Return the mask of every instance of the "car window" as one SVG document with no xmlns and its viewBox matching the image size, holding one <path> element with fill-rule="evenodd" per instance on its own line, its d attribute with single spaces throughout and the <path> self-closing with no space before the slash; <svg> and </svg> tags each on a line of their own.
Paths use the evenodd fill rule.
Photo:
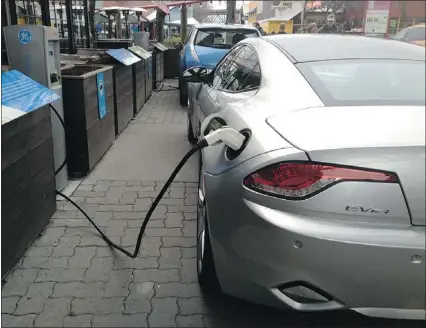
<svg viewBox="0 0 426 328">
<path fill-rule="evenodd" d="M 363 106 L 386 105 L 390 106 L 397 105 L 425 105 L 425 61 L 420 61 L 387 59 L 354 59 L 352 60 L 335 60 L 316 62 L 310 62 L 295 64 L 322 100 L 326 106 Z"/>
<path fill-rule="evenodd" d="M 421 41 L 425 40 L 426 34 L 426 27 L 424 26 L 420 26 L 418 27 L 414 27 L 409 29 L 407 33 L 406 40 L 410 42 L 413 41 Z"/>
<path fill-rule="evenodd" d="M 249 29 L 237 29 L 231 30 L 216 28 L 218 29 L 199 29 L 195 38 L 194 45 L 199 46 L 214 48 L 225 49 L 230 49 L 236 44 L 240 41 L 247 38 L 259 37 L 259 32 L 255 30 Z"/>
<path fill-rule="evenodd" d="M 229 66 L 229 72 L 226 76 L 226 78 L 222 80 L 221 89 L 233 92 L 243 91 L 260 87 L 260 69 L 256 53 L 253 49 L 248 46 L 243 46 L 241 50 L 232 60 Z"/>
<path fill-rule="evenodd" d="M 220 61 L 215 70 L 214 75 L 213 86 L 217 88 L 221 86 L 223 80 L 225 80 L 230 72 L 232 60 L 238 53 L 241 49 L 241 48 L 242 47 L 238 46 L 233 49 Z"/>
</svg>

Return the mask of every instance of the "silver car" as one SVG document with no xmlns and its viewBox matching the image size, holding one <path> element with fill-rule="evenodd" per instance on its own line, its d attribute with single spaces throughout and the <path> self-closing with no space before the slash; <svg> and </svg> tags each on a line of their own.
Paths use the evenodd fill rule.
<svg viewBox="0 0 426 328">
<path fill-rule="evenodd" d="M 200 161 L 200 177 L 198 223 L 198 271 L 200 283 L 207 286 L 217 280 L 225 293 L 259 303 L 303 311 L 350 309 L 366 315 L 392 318 L 425 319 L 425 48 L 395 41 L 353 36 L 323 35 L 279 35 L 270 37 L 245 40 L 236 45 L 212 72 L 199 66 L 184 72 L 186 80 L 191 82 L 188 113 L 188 136 L 191 142 L 221 125 L 231 126 L 246 135 L 246 141 L 238 152 L 221 145 L 204 149 Z M 201 124 L 207 116 L 212 124 Z"/>
</svg>

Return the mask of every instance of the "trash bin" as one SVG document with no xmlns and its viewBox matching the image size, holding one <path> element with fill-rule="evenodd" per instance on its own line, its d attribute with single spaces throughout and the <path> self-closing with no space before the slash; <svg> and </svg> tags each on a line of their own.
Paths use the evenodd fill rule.
<svg viewBox="0 0 426 328">
<path fill-rule="evenodd" d="M 114 97 L 115 109 L 115 132 L 117 136 L 125 129 L 133 117 L 134 113 L 134 108 L 133 101 L 134 103 L 133 72 L 132 65 L 142 59 L 125 49 L 110 49 L 106 51 L 107 56 L 103 56 L 98 60 L 93 63 L 96 64 L 114 65 L 113 76 Z"/>
<path fill-rule="evenodd" d="M 164 77 L 164 53 L 167 49 L 167 47 L 166 47 L 160 43 L 155 43 L 153 46 L 153 89 L 157 89 L 161 82 L 163 81 Z"/>
<path fill-rule="evenodd" d="M 94 167 L 110 147 L 115 138 L 114 92 L 113 85 L 113 66 L 93 65 L 84 64 L 62 69 L 62 74 L 64 109 L 64 115 L 66 126 L 66 133 L 69 174 L 74 177 L 79 177 L 86 176 Z"/>
<path fill-rule="evenodd" d="M 133 104 L 134 102 L 134 117 L 141 110 L 145 102 L 146 98 L 145 91 L 146 93 L 145 86 L 145 64 L 143 58 L 137 55 L 136 51 L 133 46 L 127 49 L 133 53 L 141 59 L 140 61 L 133 64 L 133 79 L 134 99 Z"/>
<path fill-rule="evenodd" d="M 2 240 L 2 259 L 1 276 L 5 276 L 45 227 L 56 210 L 56 204 L 52 126 L 51 111 L 47 104 L 51 102 L 53 92 L 31 80 L 33 83 L 19 83 L 12 85 L 7 83 L 9 78 L 6 74 L 18 71 L 11 71 L 2 74 L 2 89 L 1 164 L 2 168 L 1 191 L 1 218 Z M 28 89 L 35 90 L 28 93 Z M 56 94 L 54 99 L 59 99 Z M 24 76 L 28 82 L 29 78 Z"/>
<path fill-rule="evenodd" d="M 167 79 L 171 79 L 178 78 L 180 74 L 180 53 L 181 49 L 173 48 L 168 48 L 164 53 L 164 78 Z"/>
<path fill-rule="evenodd" d="M 139 46 L 134 46 L 127 49 L 143 60 L 140 61 L 143 63 L 144 67 L 144 74 L 143 78 L 144 82 L 144 88 L 145 102 L 146 102 L 152 93 L 152 54 L 141 47 Z"/>
</svg>

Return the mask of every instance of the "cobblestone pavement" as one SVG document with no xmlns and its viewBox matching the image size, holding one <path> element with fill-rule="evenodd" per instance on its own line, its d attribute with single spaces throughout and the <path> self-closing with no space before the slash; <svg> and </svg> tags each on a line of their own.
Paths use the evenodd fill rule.
<svg viewBox="0 0 426 328">
<path fill-rule="evenodd" d="M 304 326 L 408 326 L 418 325 L 414 323 L 370 319 L 350 313 L 303 314 L 266 308 L 227 297 L 215 290 L 203 295 L 197 283 L 195 262 L 196 204 L 197 182 L 178 181 L 173 184 L 156 210 L 147 228 L 139 257 L 133 260 L 108 248 L 89 223 L 72 205 L 63 201 L 58 201 L 58 209 L 47 228 L 28 250 L 10 275 L 2 289 L 2 327 L 169 327 L 191 327 Z M 93 179 L 90 175 L 76 190 L 72 197 L 94 220 L 113 241 L 133 251 L 141 223 L 154 198 L 168 176 L 159 181 Z M 153 111 L 151 105 L 156 101 L 154 97 L 130 127 L 143 129 L 147 122 L 158 125 L 156 130 L 167 129 L 167 116 L 184 117 L 184 109 L 176 105 L 176 113 Z M 168 92 L 166 97 L 177 102 L 177 92 Z M 178 118 L 176 122 L 184 133 L 186 125 Z M 119 167 L 126 164 L 115 161 L 110 163 Z M 163 115 L 161 122 L 157 121 L 159 115 Z"/>
</svg>

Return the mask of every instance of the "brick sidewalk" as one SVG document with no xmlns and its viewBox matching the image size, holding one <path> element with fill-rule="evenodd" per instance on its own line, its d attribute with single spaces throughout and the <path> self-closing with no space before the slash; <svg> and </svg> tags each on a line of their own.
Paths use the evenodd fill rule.
<svg viewBox="0 0 426 328">
<path fill-rule="evenodd" d="M 58 210 L 40 238 L 31 246 L 10 275 L 2 289 L 2 327 L 160 327 L 201 327 L 205 326 L 236 327 L 259 326 L 339 326 L 367 322 L 361 317 L 346 313 L 318 315 L 275 310 L 250 304 L 216 293 L 203 296 L 197 283 L 196 270 L 196 209 L 197 183 L 193 181 L 178 181 L 173 184 L 156 210 L 148 226 L 138 258 L 132 260 L 109 248 L 90 224 L 72 205 L 63 201 L 58 201 Z M 106 175 L 110 172 L 131 171 L 128 161 L 122 154 L 123 148 L 129 147 L 125 130 L 99 165 L 100 169 L 80 184 L 72 197 L 94 220 L 114 242 L 133 250 L 142 221 L 154 198 L 171 172 L 186 150 L 182 149 L 163 168 L 166 173 L 160 181 L 145 179 L 106 180 L 92 177 Z M 158 135 L 149 135 L 155 145 L 164 131 L 176 131 L 177 142 L 183 143 L 186 131 L 185 110 L 178 105 L 178 91 L 153 95 L 143 111 L 127 129 L 142 134 L 157 131 Z M 156 159 L 154 155 L 144 157 L 145 163 L 154 162 L 145 166 L 142 176 L 147 177 L 156 175 Z M 176 144 L 166 153 L 176 152 Z M 148 130 L 146 125 L 155 125 L 154 129 Z"/>
</svg>

